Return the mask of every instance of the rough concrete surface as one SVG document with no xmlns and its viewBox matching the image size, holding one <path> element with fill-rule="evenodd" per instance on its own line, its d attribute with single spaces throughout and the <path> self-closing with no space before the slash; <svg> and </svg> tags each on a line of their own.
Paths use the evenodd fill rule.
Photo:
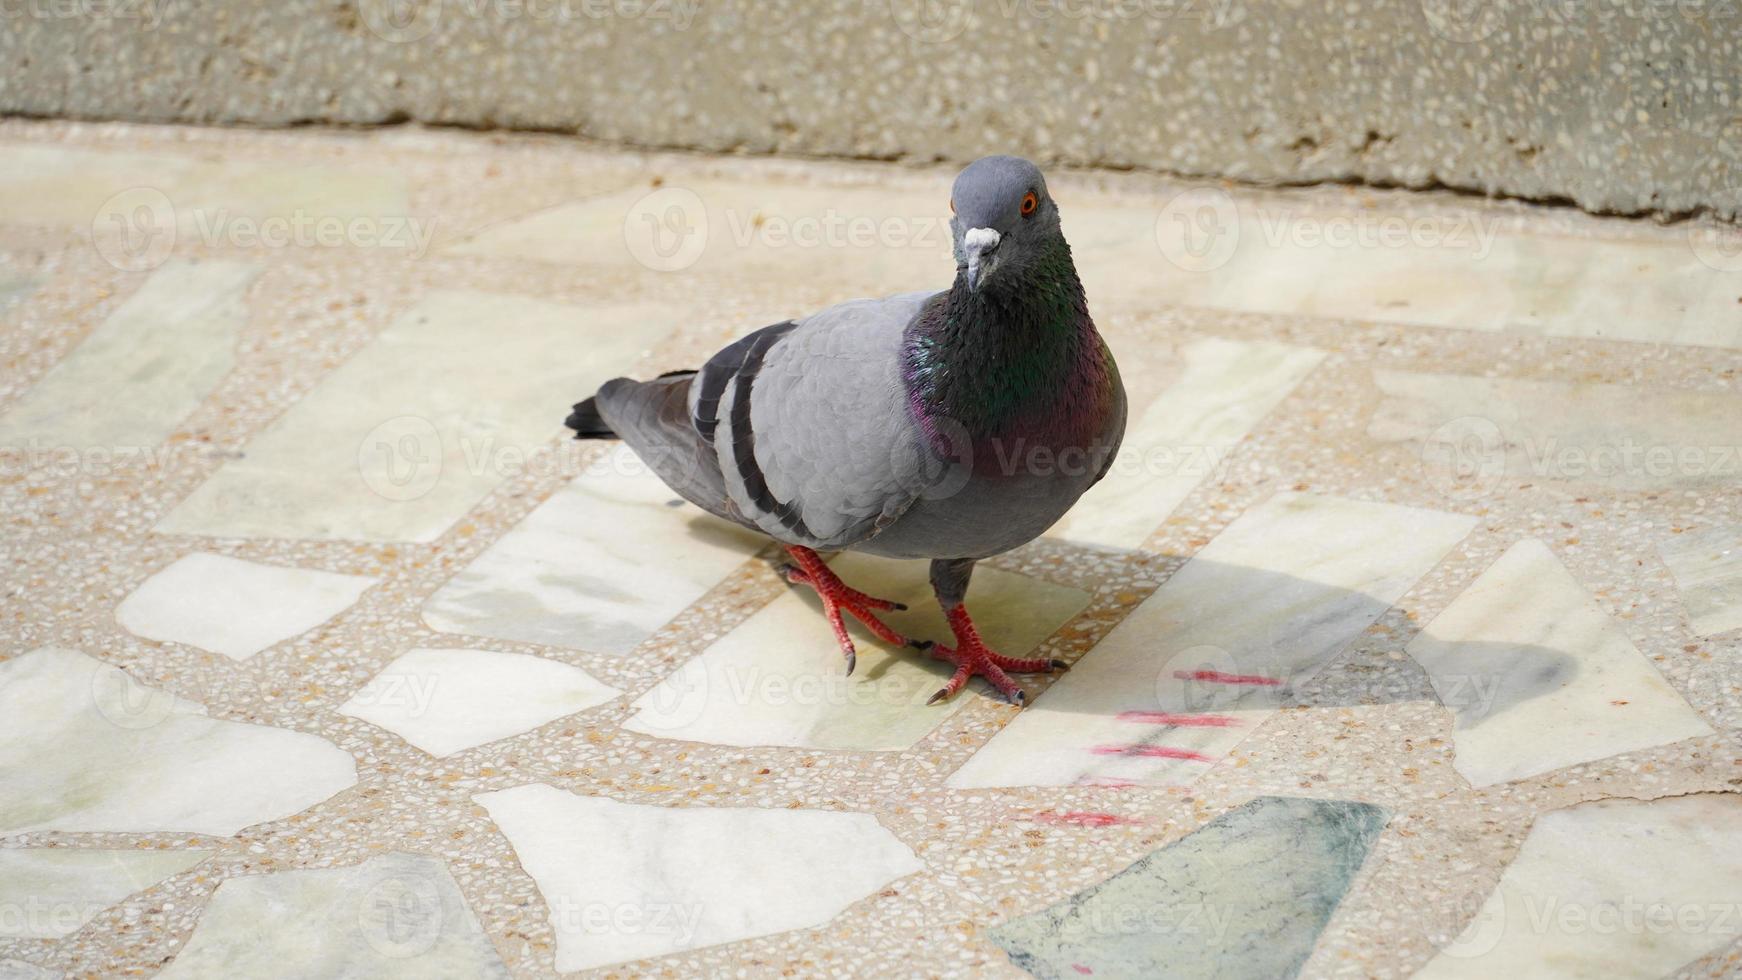
<svg viewBox="0 0 1742 980">
<path fill-rule="evenodd" d="M 860 0 L 824 5 L 792 0 L 282 0 L 4 0 L 0 38 L 0 112 L 47 116 L 251 124 L 420 122 L 550 130 L 650 147 L 933 161 L 1008 150 L 1051 162 L 1274 182 L 1346 181 L 1453 189 L 1575 203 L 1591 211 L 1674 216 L 1703 210 L 1734 219 L 1742 201 L 1742 0 L 1347 0 L 1332 6 L 1300 0 Z"/>
</svg>

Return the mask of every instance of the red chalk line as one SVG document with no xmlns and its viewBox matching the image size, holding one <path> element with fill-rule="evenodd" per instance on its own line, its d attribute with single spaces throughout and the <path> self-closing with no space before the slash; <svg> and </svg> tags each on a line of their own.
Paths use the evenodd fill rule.
<svg viewBox="0 0 1742 980">
<path fill-rule="evenodd" d="M 1175 671 L 1173 675 L 1176 679 L 1204 681 L 1206 682 L 1241 685 L 1276 686 L 1283 684 L 1283 679 L 1261 675 L 1248 675 L 1232 674 L 1211 670 L 1199 670 L 1195 671 Z"/>
</svg>

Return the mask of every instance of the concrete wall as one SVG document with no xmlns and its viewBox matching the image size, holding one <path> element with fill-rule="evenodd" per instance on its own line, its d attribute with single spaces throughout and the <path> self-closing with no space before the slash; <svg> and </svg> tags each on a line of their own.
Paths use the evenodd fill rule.
<svg viewBox="0 0 1742 980">
<path fill-rule="evenodd" d="M 1742 0 L 884 0 L 0 0 L 0 111 L 42 115 L 217 123 L 379 123 L 403 120 L 558 131 L 649 146 L 926 160 L 1008 151 L 1056 162 L 1287 182 L 1338 180 L 1455 188 L 1571 202 L 1595 211 L 1672 214 L 1708 210 L 1733 218 L 1742 206 Z"/>
</svg>

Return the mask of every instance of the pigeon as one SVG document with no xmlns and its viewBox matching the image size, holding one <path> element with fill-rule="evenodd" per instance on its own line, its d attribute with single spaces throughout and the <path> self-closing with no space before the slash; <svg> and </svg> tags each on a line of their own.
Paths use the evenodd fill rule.
<svg viewBox="0 0 1742 980">
<path fill-rule="evenodd" d="M 1010 658 L 987 648 L 964 604 L 975 563 L 1028 543 L 1052 526 L 1111 466 L 1125 430 L 1126 398 L 1112 353 L 1093 324 L 1054 200 L 1038 166 L 1014 156 L 988 156 L 965 167 L 953 183 L 950 202 L 955 274 L 950 288 L 844 302 L 804 317 L 767 325 L 726 346 L 699 367 L 644 381 L 616 378 L 576 405 L 566 422 L 578 439 L 621 439 L 677 494 L 712 514 L 774 538 L 792 559 L 781 570 L 789 582 L 816 590 L 851 675 L 857 654 L 842 617 L 845 612 L 889 645 L 912 647 L 954 664 L 954 673 L 928 704 L 951 698 L 975 675 L 1016 705 L 1027 699 L 1010 674 L 1064 670 L 1061 660 Z M 929 561 L 930 583 L 953 634 L 954 644 L 908 639 L 881 621 L 878 613 L 906 608 L 848 587 L 818 554 L 844 551 Z"/>
</svg>

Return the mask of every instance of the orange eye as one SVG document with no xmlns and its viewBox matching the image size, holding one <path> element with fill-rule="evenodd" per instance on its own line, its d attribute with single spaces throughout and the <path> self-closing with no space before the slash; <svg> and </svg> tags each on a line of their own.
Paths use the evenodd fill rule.
<svg viewBox="0 0 1742 980">
<path fill-rule="evenodd" d="M 1027 217 L 1032 215 L 1037 208 L 1038 202 L 1036 194 L 1032 192 L 1026 194 L 1021 203 L 1020 210 L 1022 216 Z"/>
</svg>

